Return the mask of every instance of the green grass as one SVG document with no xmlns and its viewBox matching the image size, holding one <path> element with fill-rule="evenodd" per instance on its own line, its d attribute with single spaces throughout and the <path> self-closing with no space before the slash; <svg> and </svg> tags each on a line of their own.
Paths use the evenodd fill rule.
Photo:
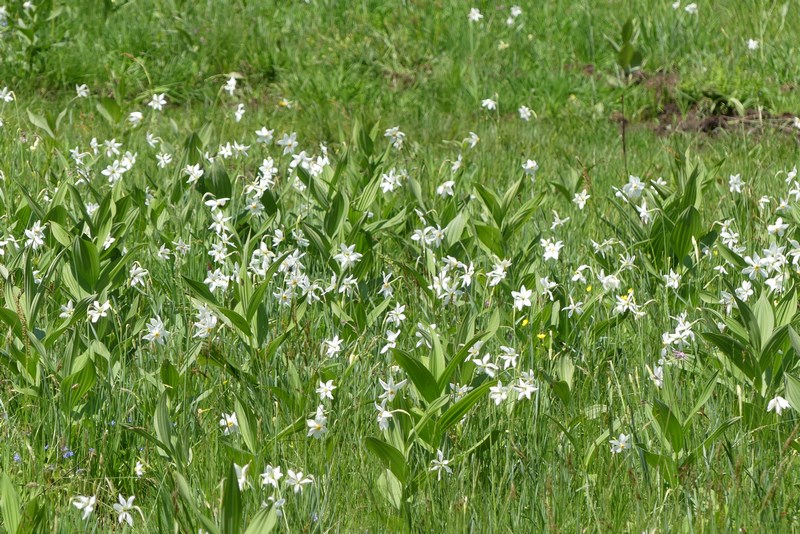
<svg viewBox="0 0 800 534">
<path fill-rule="evenodd" d="M 783 294 L 768 291 L 763 278 L 753 282 L 755 294 L 726 314 L 720 298 L 746 281 L 744 259 L 775 243 L 793 251 L 800 214 L 794 201 L 782 214 L 774 210 L 789 191 L 783 179 L 796 163 L 798 135 L 791 118 L 800 111 L 796 5 L 755 2 L 700 3 L 697 16 L 663 2 L 520 2 L 523 14 L 507 27 L 510 5 L 476 1 L 484 20 L 468 22 L 469 4 L 453 1 L 186 2 L 182 1 L 37 2 L 36 23 L 17 6 L 9 7 L 11 25 L 0 41 L 0 79 L 17 97 L 0 108 L 0 228 L 4 237 L 0 407 L 1 525 L 17 532 L 106 532 L 117 529 L 116 497 L 135 495 L 134 532 L 244 531 L 270 496 L 287 499 L 276 528 L 292 532 L 797 531 L 800 390 L 795 286 L 798 274 L 789 257 Z M 488 380 L 469 359 L 451 369 L 453 381 L 483 388 L 465 413 L 449 394 L 444 368 L 483 332 L 482 356 L 513 346 L 520 354 L 518 365 L 497 375 L 505 386 L 530 368 L 539 389 L 529 400 L 492 402 Z M 358 278 L 350 296 L 332 291 L 313 304 L 298 293 L 290 306 L 279 305 L 284 273 L 253 280 L 243 271 L 261 241 L 279 258 L 299 247 L 306 276 L 323 288 L 349 274 Z M 280 136 L 296 131 L 300 149 L 316 157 L 326 145 L 331 164 L 298 192 L 288 154 L 256 142 L 255 131 L 266 125 Z M 89 182 L 82 183 L 69 149 L 91 152 L 90 140 L 117 139 L 138 161 L 113 188 L 101 171 L 120 156 L 86 155 Z M 445 305 L 429 288 L 447 255 L 476 269 L 459 306 Z M 623 89 L 611 45 L 628 18 L 635 16 L 644 65 Z M 655 221 L 648 226 L 615 192 L 630 175 L 666 180 L 666 189 L 644 193 Z M 696 337 L 664 366 L 664 387 L 657 388 L 650 375 L 679 314 L 686 312 Z M 727 106 L 746 115 L 714 131 L 663 129 L 673 106 L 698 122 Z M 260 216 L 247 216 L 245 191 L 268 156 L 280 170 Z M 231 255 L 217 265 L 207 253 L 217 241 L 204 191 L 224 196 Z M 269 463 L 315 476 L 300 494 L 261 486 L 259 475 Z M 388 405 L 394 414 L 387 431 L 379 430 L 375 405 L 388 375 L 409 381 Z M 580 264 L 620 276 L 620 289 L 604 291 L 596 274 L 583 283 L 571 277 Z M 250 146 L 249 154 L 214 166 L 202 156 L 235 141 Z M 208 304 L 219 323 L 208 338 L 194 338 L 197 305 Z M 449 229 L 442 247 L 422 247 L 411 235 L 427 225 Z M 203 281 L 216 267 L 243 279 L 209 295 Z M 374 190 L 390 168 L 405 169 L 409 178 L 392 194 Z M 615 299 L 631 288 L 645 315 L 614 314 Z M 723 248 L 718 221 L 733 219 L 742 254 Z M 318 404 L 327 411 L 327 434 L 320 441 L 305 435 Z M 163 347 L 142 339 L 155 315 L 171 334 Z M 345 272 L 334 257 L 343 242 L 364 256 Z M 504 281 L 488 286 L 496 255 L 513 261 Z M 46 223 L 43 247 L 26 247 L 26 232 L 38 220 Z M 181 239 L 192 245 L 189 254 L 160 260 L 157 252 Z M 249 464 L 248 488 L 240 493 L 230 477 L 234 464 Z M 558 261 L 544 261 L 540 238 L 564 242 Z M 86 309 L 95 300 L 112 304 L 109 315 L 92 324 Z M 417 324 L 437 324 L 430 348 L 417 346 Z M 70 501 L 78 495 L 98 497 L 87 521 Z M 393 149 L 382 133 L 395 125 L 407 135 L 402 150 Z M 236 411 L 241 432 L 224 436 L 218 420 Z M 184 166 L 198 162 L 206 172 L 198 185 L 187 185 Z M 322 344 L 337 335 L 346 342 L 338 357 L 325 358 Z M 131 287 L 129 273 L 134 261 L 149 271 L 144 286 Z M 512 292 L 532 288 L 532 306 L 515 310 Z M 401 327 L 386 324 L 386 313 L 400 303 L 407 306 Z M 793 406 L 779 417 L 765 408 L 777 394 Z M 621 433 L 630 436 L 629 449 L 613 455 L 609 441 Z M 318 401 L 317 385 L 333 379 L 335 400 Z M 591 241 L 618 240 L 608 258 L 594 252 Z M 396 276 L 388 305 L 379 292 L 387 270 Z M 156 114 L 146 104 L 158 92 L 168 95 L 165 111 Z M 683 275 L 678 291 L 665 287 L 663 276 L 673 269 Z M 736 173 L 747 183 L 741 196 L 730 192 L 727 178 Z M 439 448 L 453 474 L 431 472 Z M 388 330 L 401 330 L 396 349 L 382 352 Z M 569 298 L 586 303 L 584 315 L 567 317 Z M 783 237 L 766 231 L 779 215 L 789 225 Z M 585 187 L 592 197 L 582 211 L 570 199 Z M 521 171 L 527 158 L 539 162 L 535 182 Z M 541 291 L 544 276 L 558 283 L 552 300 Z M 233 97 L 220 89 L 232 73 L 239 81 Z M 454 197 L 438 196 L 436 187 L 453 179 Z M 172 153 L 173 161 L 163 170 L 155 164 L 158 152 Z M 77 305 L 72 320 L 58 317 L 68 300 Z M 635 255 L 634 269 L 621 270 L 620 255 Z M 552 231 L 553 209 L 570 223 Z M 526 123 L 516 110 L 524 104 L 536 114 Z M 484 98 L 497 98 L 497 112 L 480 108 Z M 135 129 L 126 120 L 134 110 L 145 116 Z M 74 97 L 79 84 L 89 85 L 89 98 Z M 16 17 L 36 30 L 23 38 Z M 232 117 L 239 102 L 246 108 L 240 123 Z M 157 149 L 147 145 L 147 131 L 161 140 Z M 271 242 L 278 228 L 286 234 L 281 246 Z M 473 149 L 465 141 L 472 131 L 481 139 Z M 302 246 L 292 230 L 300 230 L 311 243 Z M 727 276 L 713 270 L 729 260 Z M 624 93 L 625 157 L 621 130 Z"/>
</svg>

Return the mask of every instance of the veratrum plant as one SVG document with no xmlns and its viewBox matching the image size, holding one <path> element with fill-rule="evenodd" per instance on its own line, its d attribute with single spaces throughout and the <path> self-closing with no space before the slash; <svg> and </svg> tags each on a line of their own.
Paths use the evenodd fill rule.
<svg viewBox="0 0 800 534">
<path fill-rule="evenodd" d="M 789 373 L 795 372 L 800 361 L 800 337 L 793 326 L 797 320 L 797 297 L 795 288 L 791 288 L 775 304 L 764 290 L 752 307 L 734 296 L 736 314 L 727 315 L 712 309 L 707 310 L 718 326 L 716 331 L 703 332 L 701 336 L 715 348 L 706 355 L 705 362 L 717 369 L 724 378 L 724 382 L 734 394 L 740 389 L 748 398 L 751 394 L 758 402 L 742 402 L 742 408 L 750 424 L 758 424 L 767 401 L 781 390 Z M 719 325 L 724 325 L 724 330 L 720 331 Z"/>
<path fill-rule="evenodd" d="M 418 485 L 427 473 L 417 471 L 415 457 L 432 458 L 455 425 L 459 424 L 474 405 L 485 398 L 489 390 L 496 382 L 482 375 L 472 382 L 473 389 L 456 402 L 448 391 L 451 380 L 455 380 L 468 357 L 469 349 L 493 337 L 498 325 L 498 318 L 496 313 L 489 318 L 488 329 L 465 340 L 458 351 L 447 361 L 442 343 L 435 331 L 431 332 L 432 349 L 429 357 L 421 360 L 403 350 L 393 349 L 393 356 L 395 361 L 407 374 L 415 392 L 409 403 L 395 407 L 397 415 L 384 434 L 384 440 L 373 437 L 366 438 L 365 446 L 380 459 L 387 469 L 379 478 L 378 487 L 385 500 L 399 510 L 411 504 Z M 479 448 L 490 443 L 497 431 L 491 429 L 461 455 L 462 460 L 468 458 Z"/>
<path fill-rule="evenodd" d="M 640 199 L 629 198 L 624 188 L 617 194 L 623 201 L 613 200 L 618 212 L 628 224 L 620 225 L 622 231 L 629 230 L 628 241 L 642 244 L 641 249 L 645 254 L 645 267 L 656 276 L 680 266 L 691 270 L 698 260 L 700 246 L 710 247 L 716 239 L 716 232 L 707 229 L 703 217 L 703 200 L 706 192 L 713 183 L 716 167 L 708 169 L 699 162 L 694 162 L 688 153 L 676 159 L 676 170 L 672 178 L 674 188 L 652 180 L 646 181 Z"/>
<path fill-rule="evenodd" d="M 649 466 L 657 469 L 671 487 L 677 487 L 680 481 L 679 475 L 689 467 L 716 442 L 725 431 L 739 421 L 740 417 L 733 417 L 722 422 L 713 429 L 704 431 L 698 436 L 696 432 L 692 432 L 692 421 L 701 411 L 711 397 L 717 382 L 717 372 L 709 376 L 699 395 L 685 412 L 675 394 L 675 387 L 669 373 L 665 373 L 665 378 L 660 399 L 654 399 L 647 414 L 652 423 L 650 426 L 656 434 L 662 453 L 656 453 L 642 441 L 636 444 Z"/>
<path fill-rule="evenodd" d="M 9 11 L 7 31 L 12 33 L 16 38 L 19 49 L 15 52 L 23 62 L 23 69 L 29 72 L 44 70 L 46 53 L 52 47 L 63 46 L 68 38 L 61 25 L 54 23 L 60 18 L 65 16 L 66 9 L 64 5 L 57 5 L 54 0 L 44 0 L 36 3 L 32 9 L 24 9 L 21 3 L 13 3 Z"/>
</svg>

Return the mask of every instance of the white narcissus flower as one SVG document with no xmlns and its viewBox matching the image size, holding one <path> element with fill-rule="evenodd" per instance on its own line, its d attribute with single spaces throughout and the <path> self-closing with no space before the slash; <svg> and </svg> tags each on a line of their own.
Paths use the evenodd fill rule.
<svg viewBox="0 0 800 534">
<path fill-rule="evenodd" d="M 134 127 L 138 126 L 141 122 L 143 118 L 143 114 L 142 113 L 138 111 L 134 111 L 129 114 L 128 119 L 132 126 Z"/>
<path fill-rule="evenodd" d="M 543 259 L 546 261 L 549 260 L 558 260 L 559 258 L 560 251 L 564 246 L 563 241 L 557 241 L 553 239 L 543 239 L 539 242 L 544 249 Z"/>
<path fill-rule="evenodd" d="M 223 86 L 223 90 L 229 94 L 231 96 L 233 96 L 235 90 L 237 85 L 237 81 L 235 77 L 231 76 Z"/>
<path fill-rule="evenodd" d="M 109 301 L 107 300 L 102 304 L 98 301 L 94 301 L 92 305 L 87 309 L 87 314 L 92 323 L 97 323 L 100 318 L 107 317 L 108 312 L 112 309 Z"/>
<path fill-rule="evenodd" d="M 257 137 L 257 142 L 267 145 L 271 144 L 273 140 L 274 136 L 274 130 L 269 130 L 265 127 L 260 128 L 262 129 L 256 131 L 255 133 Z"/>
<path fill-rule="evenodd" d="M 250 466 L 249 462 L 243 466 L 239 466 L 238 464 L 234 463 L 234 468 L 237 480 L 239 491 L 243 491 L 249 484 L 247 480 L 247 472 Z"/>
<path fill-rule="evenodd" d="M 396 348 L 397 340 L 400 335 L 401 331 L 399 329 L 395 331 L 387 330 L 386 334 L 386 338 L 387 342 L 382 348 L 380 352 L 381 354 L 385 354 L 387 352 L 391 349 Z"/>
<path fill-rule="evenodd" d="M 375 402 L 375 407 L 378 413 L 377 417 L 377 421 L 379 425 L 379 429 L 383 431 L 388 429 L 390 420 L 393 418 L 393 414 L 390 411 L 386 409 L 386 399 L 384 399 L 380 405 Z"/>
<path fill-rule="evenodd" d="M 670 268 L 670 272 L 664 276 L 664 280 L 667 288 L 678 290 L 681 279 L 682 278 L 680 274 L 676 273 Z"/>
<path fill-rule="evenodd" d="M 439 449 L 437 449 L 437 458 L 433 460 L 432 459 L 430 471 L 437 472 L 437 480 L 441 480 L 442 471 L 445 471 L 448 475 L 452 474 L 452 470 L 449 466 L 450 461 L 444 458 L 443 452 Z"/>
<path fill-rule="evenodd" d="M 121 146 L 122 148 L 122 143 L 118 143 L 116 139 L 107 139 L 103 142 L 103 146 L 106 150 L 106 157 L 109 158 L 112 156 L 119 156 L 119 150 Z"/>
<path fill-rule="evenodd" d="M 730 175 L 729 180 L 729 191 L 733 193 L 742 194 L 742 189 L 745 185 L 745 183 L 742 179 L 740 173 L 735 175 Z"/>
<path fill-rule="evenodd" d="M 525 307 L 531 307 L 531 301 L 530 299 L 533 293 L 532 289 L 527 289 L 523 284 L 519 291 L 512 291 L 511 294 L 514 300 L 514 309 L 521 310 Z"/>
<path fill-rule="evenodd" d="M 769 401 L 767 408 L 767 412 L 773 411 L 780 416 L 783 410 L 791 408 L 789 402 L 784 398 L 780 396 L 777 396 Z"/>
<path fill-rule="evenodd" d="M 405 138 L 405 134 L 400 130 L 398 126 L 396 126 L 386 130 L 384 136 L 388 138 L 395 149 L 400 150 L 402 149 Z"/>
<path fill-rule="evenodd" d="M 322 439 L 328 431 L 327 426 L 327 418 L 324 412 L 324 408 L 321 404 L 317 409 L 314 418 L 307 420 L 308 433 L 307 436 L 316 439 Z"/>
<path fill-rule="evenodd" d="M 142 268 L 138 262 L 134 262 L 129 272 L 130 280 L 130 286 L 134 287 L 140 284 L 143 288 L 145 284 L 145 278 L 149 273 L 146 269 Z"/>
<path fill-rule="evenodd" d="M 783 222 L 782 217 L 778 217 L 774 223 L 767 226 L 768 233 L 771 235 L 776 235 L 783 238 L 785 231 L 789 228 L 789 224 Z"/>
<path fill-rule="evenodd" d="M 262 482 L 262 486 L 270 485 L 277 489 L 278 483 L 283 476 L 280 465 L 274 467 L 269 463 L 265 468 L 264 472 L 261 475 Z"/>
<path fill-rule="evenodd" d="M 319 386 L 316 391 L 320 397 L 320 401 L 326 399 L 333 400 L 333 390 L 337 389 L 332 380 L 328 380 L 327 382 L 320 381 Z"/>
<path fill-rule="evenodd" d="M 41 221 L 37 220 L 30 228 L 26 229 L 24 233 L 27 239 L 26 242 L 26 247 L 36 250 L 44 246 L 44 229 Z"/>
<path fill-rule="evenodd" d="M 509 392 L 511 388 L 507 386 L 503 386 L 502 382 L 498 380 L 497 385 L 490 387 L 490 399 L 494 401 L 495 405 L 499 405 L 506 400 L 507 400 Z"/>
<path fill-rule="evenodd" d="M 356 264 L 362 258 L 362 254 L 355 252 L 355 245 L 348 246 L 344 244 L 341 244 L 339 253 L 333 256 L 333 257 L 340 265 L 343 271 L 348 269 Z"/>
<path fill-rule="evenodd" d="M 237 416 L 235 412 L 230 414 L 223 413 L 218 425 L 223 428 L 223 434 L 226 435 L 234 434 L 239 432 L 239 425 Z"/>
<path fill-rule="evenodd" d="M 133 527 L 133 518 L 130 512 L 135 510 L 142 514 L 141 510 L 138 506 L 134 506 L 133 502 L 136 496 L 132 495 L 126 499 L 122 494 L 119 494 L 118 499 L 118 503 L 113 504 L 113 508 L 118 515 L 118 521 L 121 525 L 124 521 L 131 527 Z"/>
<path fill-rule="evenodd" d="M 74 308 L 73 301 L 69 300 L 67 304 L 60 307 L 61 312 L 59 317 L 63 319 L 67 319 L 71 318 L 74 312 Z"/>
<path fill-rule="evenodd" d="M 386 401 L 392 402 L 397 394 L 408 381 L 404 379 L 397 383 L 394 382 L 393 377 L 390 376 L 387 382 L 385 382 L 381 379 L 379 379 L 380 384 L 384 391 L 378 398 Z"/>
<path fill-rule="evenodd" d="M 444 183 L 437 187 L 436 191 L 438 195 L 445 197 L 450 196 L 454 196 L 454 192 L 453 188 L 456 182 L 449 180 L 444 182 Z"/>
<path fill-rule="evenodd" d="M 295 494 L 302 492 L 304 485 L 312 484 L 314 479 L 310 475 L 306 476 L 300 471 L 295 472 L 290 468 L 287 473 L 286 484 L 292 489 Z"/>
<path fill-rule="evenodd" d="M 630 437 L 622 433 L 621 433 L 618 438 L 611 439 L 609 443 L 611 444 L 611 450 L 613 454 L 621 453 L 629 448 L 630 446 L 628 442 Z"/>
<path fill-rule="evenodd" d="M 147 105 L 156 111 L 162 111 L 167 102 L 165 94 L 153 94 L 151 101 Z"/>
<path fill-rule="evenodd" d="M 283 147 L 283 155 L 293 154 L 298 144 L 296 140 L 297 135 L 294 131 L 290 134 L 284 134 L 281 140 L 277 141 L 277 145 Z"/>
<path fill-rule="evenodd" d="M 165 328 L 164 324 L 159 316 L 150 319 L 149 323 L 146 325 L 148 333 L 142 338 L 155 344 L 161 345 L 165 344 L 170 334 Z"/>
<path fill-rule="evenodd" d="M 85 520 L 90 516 L 94 509 L 94 507 L 97 501 L 95 496 L 77 496 L 72 498 L 72 503 L 77 509 L 82 511 L 83 513 L 82 519 Z"/>
<path fill-rule="evenodd" d="M 539 166 L 535 160 L 528 159 L 522 165 L 523 170 L 525 174 L 529 176 L 533 179 L 535 175 L 539 168 Z"/>
</svg>

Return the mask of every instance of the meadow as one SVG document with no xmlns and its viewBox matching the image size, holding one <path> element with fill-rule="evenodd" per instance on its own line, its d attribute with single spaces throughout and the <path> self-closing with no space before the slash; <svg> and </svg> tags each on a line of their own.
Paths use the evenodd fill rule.
<svg viewBox="0 0 800 534">
<path fill-rule="evenodd" d="M 449 0 L 230 0 L 29 0 L 0 5 L 0 526 L 4 532 L 247 532 L 791 532 L 800 530 L 800 344 L 797 285 L 800 280 L 800 181 L 796 167 L 800 133 L 800 6 L 796 2 L 592 0 L 511 3 Z"/>
</svg>

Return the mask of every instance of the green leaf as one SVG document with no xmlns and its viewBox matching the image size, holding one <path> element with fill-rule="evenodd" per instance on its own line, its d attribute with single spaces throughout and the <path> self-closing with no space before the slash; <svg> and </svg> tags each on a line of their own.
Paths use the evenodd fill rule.
<svg viewBox="0 0 800 534">
<path fill-rule="evenodd" d="M 174 396 L 180 383 L 181 377 L 174 365 L 168 359 L 164 359 L 160 369 L 160 376 L 165 389 L 170 396 Z"/>
<path fill-rule="evenodd" d="M 15 534 L 19 528 L 20 520 L 20 507 L 19 498 L 11 480 L 6 473 L 3 473 L 0 482 L 0 510 L 2 511 L 3 525 L 6 531 L 11 534 Z"/>
<path fill-rule="evenodd" d="M 740 271 L 747 267 L 747 263 L 745 261 L 741 256 L 730 249 L 721 243 L 717 241 L 716 247 L 719 251 L 722 258 L 734 265 L 735 269 Z"/>
<path fill-rule="evenodd" d="M 714 373 L 707 382 L 700 396 L 683 421 L 682 425 L 685 429 L 693 417 L 699 412 L 708 400 L 713 392 L 716 382 L 718 373 Z"/>
<path fill-rule="evenodd" d="M 340 191 L 336 194 L 327 211 L 324 223 L 325 231 L 329 238 L 335 239 L 343 225 L 349 210 L 349 200 L 346 194 Z"/>
<path fill-rule="evenodd" d="M 0 321 L 1 321 L 11 328 L 16 338 L 20 341 L 24 341 L 23 336 L 21 323 L 17 313 L 7 308 L 0 308 Z"/>
<path fill-rule="evenodd" d="M 767 296 L 766 292 L 762 292 L 760 297 L 753 307 L 752 311 L 758 325 L 759 337 L 763 345 L 758 347 L 759 350 L 763 349 L 773 332 L 775 321 L 772 306 Z"/>
<path fill-rule="evenodd" d="M 318 178 L 313 176 L 305 169 L 301 166 L 296 167 L 297 176 L 300 178 L 301 182 L 305 184 L 312 195 L 317 202 L 323 209 L 327 209 L 329 204 L 326 194 Z"/>
<path fill-rule="evenodd" d="M 632 61 L 635 51 L 634 47 L 629 43 L 623 43 L 620 49 L 617 54 L 616 59 L 619 66 L 626 72 L 630 70 L 632 66 Z"/>
<path fill-rule="evenodd" d="M 505 220 L 505 218 L 513 200 L 516 198 L 522 186 L 528 179 L 527 175 L 523 175 L 522 177 L 514 182 L 505 193 L 502 200 L 503 212 L 503 216 Z M 572 196 L 570 194 L 569 198 L 570 202 L 572 200 Z"/>
<path fill-rule="evenodd" d="M 734 298 L 741 317 L 742 321 L 747 329 L 751 348 L 756 354 L 760 353 L 762 347 L 761 334 L 761 330 L 757 319 L 747 304 L 736 297 Z"/>
<path fill-rule="evenodd" d="M 247 341 L 252 335 L 249 323 L 238 313 L 229 309 L 217 305 L 216 309 L 223 317 L 223 319 L 236 329 L 241 336 Z"/>
<path fill-rule="evenodd" d="M 224 490 L 222 502 L 222 534 L 240 534 L 243 511 L 243 506 L 235 469 L 233 463 L 231 463 L 224 485 Z"/>
<path fill-rule="evenodd" d="M 795 412 L 800 413 L 800 379 L 789 373 L 785 373 L 785 383 L 786 399 L 789 403 Z"/>
<path fill-rule="evenodd" d="M 486 224 L 476 223 L 475 228 L 476 235 L 479 241 L 488 249 L 500 258 L 505 258 L 504 243 L 503 237 L 501 232 L 497 227 L 485 225 Z"/>
<path fill-rule="evenodd" d="M 51 139 L 55 139 L 55 135 L 48 120 L 44 116 L 34 113 L 29 109 L 27 109 L 28 118 L 31 123 L 45 132 Z"/>
<path fill-rule="evenodd" d="M 376 485 L 379 492 L 389 504 L 393 506 L 395 509 L 400 510 L 402 506 L 402 500 L 403 488 L 401 483 L 391 470 L 386 469 L 378 478 Z"/>
<path fill-rule="evenodd" d="M 104 117 L 109 124 L 113 126 L 119 123 L 123 115 L 121 107 L 113 98 L 103 97 L 97 102 L 96 107 L 100 115 Z"/>
<path fill-rule="evenodd" d="M 791 354 L 783 354 L 782 352 L 790 338 L 789 325 L 785 325 L 774 330 L 770 338 L 764 344 L 759 361 L 759 368 L 760 372 L 767 372 L 775 369 L 778 363 L 783 359 L 787 363 L 794 360 Z"/>
<path fill-rule="evenodd" d="M 227 172 L 223 164 L 217 162 L 211 168 L 206 170 L 203 176 L 198 182 L 198 189 L 204 194 L 209 193 L 217 199 L 224 198 L 231 198 L 232 190 L 231 182 Z"/>
<path fill-rule="evenodd" d="M 277 512 L 274 506 L 262 508 L 253 518 L 248 525 L 245 534 L 268 534 L 273 531 L 277 524 Z"/>
<path fill-rule="evenodd" d="M 157 439 L 167 447 L 167 450 L 163 450 L 159 447 L 159 453 L 167 457 L 172 456 L 173 452 L 172 437 L 172 428 L 167 400 L 167 393 L 164 391 L 156 408 L 153 419 L 153 422 Z"/>
<path fill-rule="evenodd" d="M 707 448 L 723 433 L 729 428 L 739 421 L 742 418 L 737 416 L 730 419 L 726 421 L 721 424 L 705 438 L 700 448 Z"/>
<path fill-rule="evenodd" d="M 445 235 L 445 246 L 449 248 L 460 240 L 469 217 L 466 211 L 462 211 L 449 222 L 444 231 Z"/>
<path fill-rule="evenodd" d="M 198 520 L 203 526 L 203 528 L 211 534 L 219 534 L 219 529 L 210 519 L 200 512 L 196 505 L 194 496 L 187 481 L 182 474 L 176 471 L 173 474 L 176 487 L 185 504 L 193 514 L 194 518 Z"/>
<path fill-rule="evenodd" d="M 714 332 L 705 332 L 701 334 L 704 339 L 717 347 L 727 358 L 731 363 L 744 373 L 744 375 L 753 380 L 755 376 L 755 370 L 751 356 L 748 352 L 747 347 L 735 339 L 729 336 Z"/>
<path fill-rule="evenodd" d="M 61 391 L 65 413 L 70 413 L 79 400 L 92 388 L 96 381 L 95 366 L 89 358 L 82 368 L 76 372 L 66 377 L 61 383 Z"/>
<path fill-rule="evenodd" d="M 792 320 L 797 312 L 797 307 L 798 301 L 795 287 L 792 287 L 781 299 L 776 308 L 774 313 L 775 319 L 775 327 L 778 327 L 789 324 Z"/>
<path fill-rule="evenodd" d="M 432 342 L 432 352 L 429 365 L 431 374 L 434 380 L 438 381 L 444 373 L 446 366 L 444 351 L 438 334 L 434 329 L 430 329 L 430 334 Z M 437 397 L 438 395 L 440 392 L 437 392 Z"/>
<path fill-rule="evenodd" d="M 679 215 L 676 221 L 670 237 L 670 244 L 674 253 L 680 262 L 693 248 L 692 238 L 698 239 L 702 231 L 702 219 L 698 210 L 693 206 L 689 206 Z"/>
<path fill-rule="evenodd" d="M 476 190 L 479 197 L 488 210 L 494 220 L 497 227 L 502 227 L 504 210 L 500 200 L 495 193 L 482 184 L 476 184 Z"/>
<path fill-rule="evenodd" d="M 238 396 L 235 401 L 235 410 L 241 433 L 244 441 L 251 453 L 257 454 L 258 450 L 257 432 L 258 428 L 256 419 L 251 410 L 241 402 Z"/>
<path fill-rule="evenodd" d="M 633 18 L 629 18 L 625 23 L 622 28 L 621 33 L 621 43 L 630 43 L 632 38 L 634 26 L 633 28 Z"/>
<path fill-rule="evenodd" d="M 489 388 L 496 384 L 496 380 L 491 380 L 483 383 L 464 396 L 463 398 L 448 408 L 437 423 L 437 432 L 440 436 L 443 434 L 462 419 L 469 409 L 473 407 L 479 400 L 486 397 Z"/>
<path fill-rule="evenodd" d="M 383 441 L 373 437 L 367 437 L 365 440 L 365 446 L 383 462 L 401 482 L 405 482 L 407 476 L 408 468 L 405 458 L 401 452 L 391 445 Z"/>
<path fill-rule="evenodd" d="M 100 271 L 99 254 L 97 248 L 92 242 L 82 238 L 76 238 L 73 244 L 72 256 L 73 260 L 72 265 L 74 275 L 81 287 L 86 291 L 90 293 L 94 291 L 100 276 Z"/>
<path fill-rule="evenodd" d="M 652 409 L 652 416 L 656 423 L 661 435 L 670 445 L 675 452 L 678 454 L 683 447 L 683 428 L 678 419 L 672 412 L 668 406 L 659 400 L 655 400 Z"/>
<path fill-rule="evenodd" d="M 204 283 L 193 280 L 183 275 L 182 278 L 189 288 L 193 296 L 204 303 L 218 309 L 219 305 L 215 297 Z"/>
<path fill-rule="evenodd" d="M 432 402 L 438 398 L 440 391 L 439 386 L 433 376 L 421 362 L 409 354 L 399 349 L 393 349 L 392 353 L 396 362 L 405 371 L 417 390 L 428 403 Z"/>
<path fill-rule="evenodd" d="M 450 361 L 439 378 L 438 383 L 438 388 L 440 392 L 444 391 L 450 382 L 452 377 L 459 367 L 466 359 L 471 348 L 479 341 L 488 339 L 492 334 L 489 330 L 475 335 L 468 341 Z"/>
<path fill-rule="evenodd" d="M 58 223 L 54 221 L 50 221 L 49 225 L 51 233 L 58 243 L 65 247 L 70 247 L 73 243 L 74 237 L 67 231 Z"/>
<path fill-rule="evenodd" d="M 564 355 L 559 360 L 558 365 L 556 370 L 560 380 L 566 384 L 570 390 L 572 390 L 573 384 L 573 378 L 575 367 L 571 359 L 568 355 Z"/>
</svg>

